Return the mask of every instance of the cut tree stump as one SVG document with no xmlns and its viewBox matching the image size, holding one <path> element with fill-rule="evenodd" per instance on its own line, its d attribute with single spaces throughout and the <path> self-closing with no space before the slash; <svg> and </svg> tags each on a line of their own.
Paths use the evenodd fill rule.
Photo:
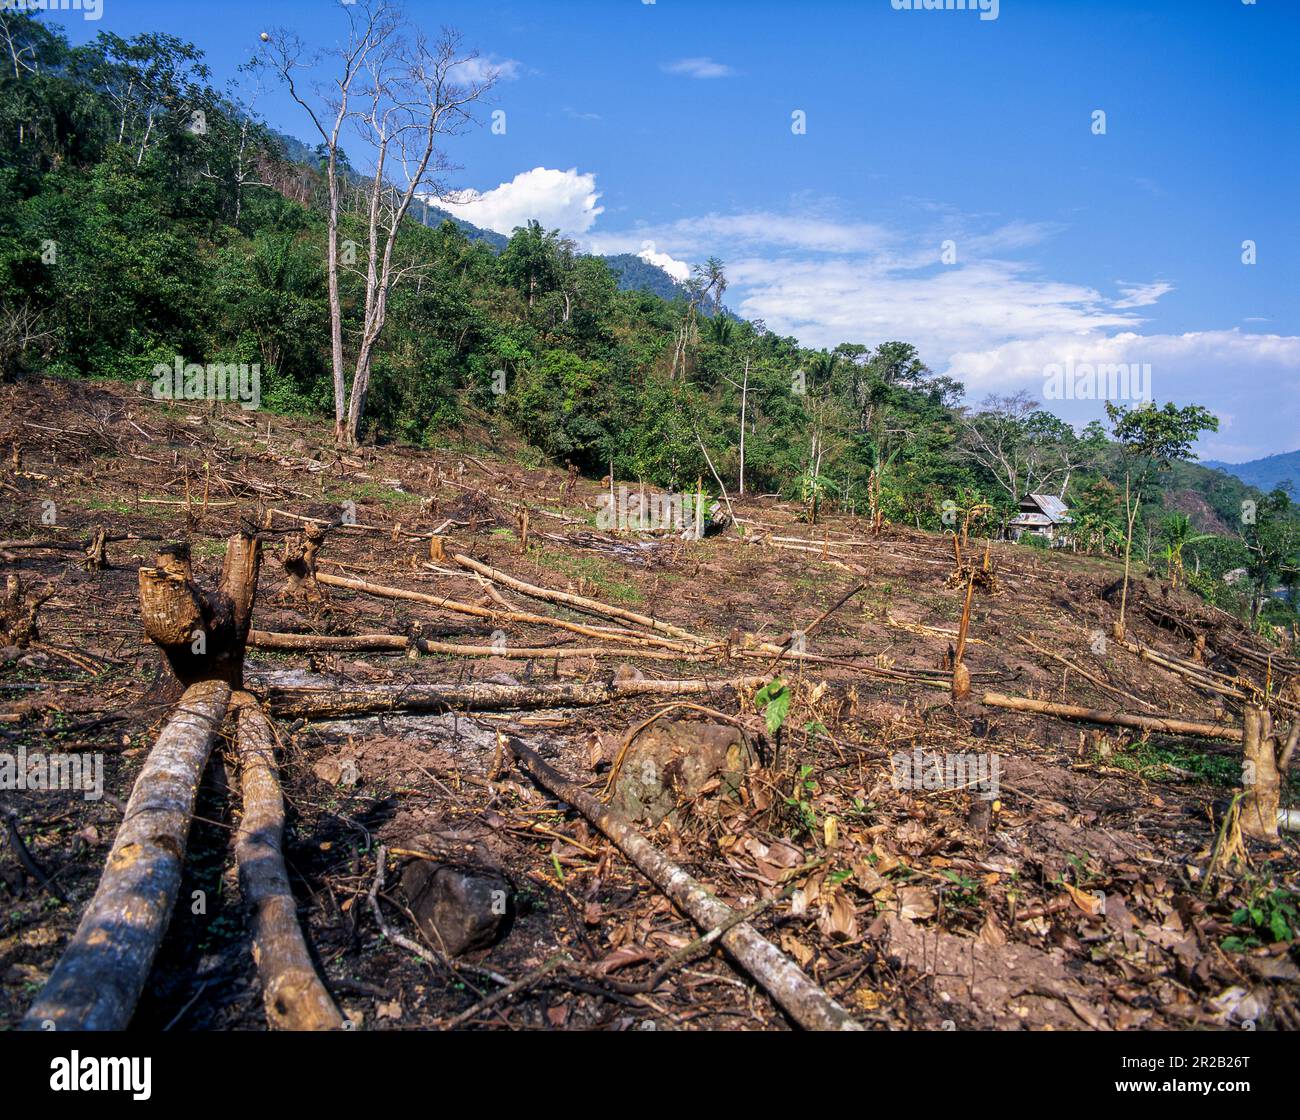
<svg viewBox="0 0 1300 1120">
<path fill-rule="evenodd" d="M 140 567 L 139 576 L 142 619 L 147 636 L 161 648 L 177 678 L 186 686 L 202 680 L 222 680 L 235 690 L 242 688 L 243 658 L 261 562 L 260 540 L 242 531 L 230 536 L 218 589 L 206 593 L 194 582 L 188 545 L 171 543 L 158 551 L 153 568 Z"/>
<path fill-rule="evenodd" d="M 226 713 L 233 687 L 242 684 L 243 653 L 260 565 L 260 543 L 242 531 L 229 538 L 219 590 L 204 594 L 193 581 L 188 547 L 174 544 L 159 550 L 155 568 L 140 568 L 141 611 L 147 635 L 161 648 L 185 688 L 136 781 L 99 884 L 71 942 L 22 1024 L 27 1029 L 122 1030 L 128 1025 L 168 925 L 180 885 L 188 835 L 198 786 Z"/>
<path fill-rule="evenodd" d="M 326 534 L 325 526 L 315 522 L 306 522 L 300 534 L 285 539 L 280 562 L 287 576 L 287 582 L 282 594 L 288 596 L 303 595 L 310 600 L 318 600 L 321 596 L 316 577 L 316 556 L 324 546 Z"/>
<path fill-rule="evenodd" d="M 183 861 L 196 792 L 232 693 L 225 681 L 208 680 L 189 686 L 164 726 L 136 782 L 98 886 L 69 945 L 23 1022 L 24 1029 L 91 1030 L 122 1030 L 127 1027 L 171 917 L 181 879 Z"/>
<path fill-rule="evenodd" d="M 254 697 L 242 692 L 236 694 L 243 816 L 234 838 L 241 892 L 252 912 L 253 953 L 261 981 L 268 1024 L 275 1030 L 343 1030 L 344 1020 L 316 972 L 300 926 L 282 852 L 284 805 L 274 757 L 274 730 Z"/>
<path fill-rule="evenodd" d="M 26 648 L 39 638 L 38 613 L 42 605 L 54 596 L 58 589 L 55 584 L 49 583 L 38 593 L 25 588 L 19 575 L 12 573 L 6 577 L 5 593 L 0 600 L 0 645 Z"/>
<path fill-rule="evenodd" d="M 1240 826 L 1243 833 L 1253 839 L 1271 843 L 1279 842 L 1278 815 L 1280 800 L 1280 781 L 1275 751 L 1271 716 L 1266 710 L 1254 705 L 1247 705 L 1243 712 L 1244 732 L 1243 746 L 1244 761 L 1242 778 L 1245 794 L 1240 805 Z"/>
</svg>

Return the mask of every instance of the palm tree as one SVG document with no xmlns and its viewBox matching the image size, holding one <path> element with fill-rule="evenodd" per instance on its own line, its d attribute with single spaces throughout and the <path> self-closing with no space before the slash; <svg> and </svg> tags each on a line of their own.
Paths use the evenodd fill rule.
<svg viewBox="0 0 1300 1120">
<path fill-rule="evenodd" d="M 725 347 L 730 346 L 734 332 L 734 323 L 727 315 L 717 315 L 709 321 L 708 332 L 710 341 L 717 345 Z"/>
<path fill-rule="evenodd" d="M 1165 519 L 1162 528 L 1161 534 L 1165 544 L 1164 552 L 1169 576 L 1172 586 L 1177 589 L 1183 573 L 1182 553 L 1185 547 L 1210 539 L 1211 534 L 1194 533 L 1190 517 L 1186 513 L 1176 512 Z"/>
</svg>

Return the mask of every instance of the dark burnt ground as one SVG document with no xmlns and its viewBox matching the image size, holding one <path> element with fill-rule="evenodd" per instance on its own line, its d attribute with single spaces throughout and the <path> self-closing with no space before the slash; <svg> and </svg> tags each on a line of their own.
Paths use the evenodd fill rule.
<svg viewBox="0 0 1300 1120">
<path fill-rule="evenodd" d="M 776 764 L 752 775 L 748 804 L 723 806 L 707 797 L 653 835 L 658 845 L 737 908 L 771 895 L 782 871 L 822 857 L 796 902 L 771 907 L 756 924 L 866 1024 L 891 1027 L 1180 1028 L 1296 1025 L 1296 959 L 1275 918 L 1297 880 L 1296 844 L 1249 849 L 1249 864 L 1208 878 L 1219 822 L 1239 783 L 1239 746 L 1135 735 L 950 701 L 945 689 L 889 680 L 846 665 L 782 663 L 781 674 L 795 689 Z M 95 530 L 191 541 L 200 583 L 215 580 L 226 537 L 242 518 L 260 525 L 267 509 L 334 519 L 349 501 L 359 522 L 385 531 L 332 530 L 319 569 L 489 605 L 482 584 L 450 564 L 427 568 L 427 544 L 390 531 L 428 532 L 450 517 L 449 545 L 527 581 L 633 608 L 705 636 L 782 640 L 863 579 L 867 586 L 808 637 L 808 651 L 885 669 L 939 668 L 956 633 L 964 589 L 951 587 L 951 538 L 893 527 L 873 541 L 860 520 L 833 513 L 814 529 L 774 498 L 738 504 L 750 532 L 641 548 L 595 530 L 599 484 L 514 462 L 510 442 L 488 429 L 461 432 L 456 449 L 428 452 L 386 446 L 338 457 L 321 425 L 229 409 L 157 404 L 124 386 L 34 380 L 0 389 L 0 537 L 82 542 Z M 506 939 L 466 963 L 515 979 L 561 951 L 594 967 L 582 976 L 553 976 L 472 1021 L 496 1029 L 786 1028 L 782 1013 L 718 955 L 686 963 L 651 995 L 617 990 L 641 979 L 698 932 L 600 837 L 516 772 L 489 780 L 498 728 L 522 738 L 575 780 L 603 788 L 610 749 L 672 697 L 573 710 L 280 724 L 290 828 L 285 849 L 309 942 L 337 1002 L 367 1029 L 437 1028 L 495 988 L 480 970 L 433 967 L 383 939 L 368 906 L 377 845 L 435 851 L 499 868 L 515 885 L 519 915 Z M 59 585 L 39 614 L 41 639 L 0 666 L 0 748 L 104 752 L 105 798 L 92 802 L 69 792 L 0 792 L 0 800 L 53 890 L 23 869 L 11 842 L 0 857 L 0 1023 L 15 1025 L 56 961 L 96 883 L 133 781 L 178 689 L 139 630 L 136 568 L 153 562 L 151 540 L 110 543 L 107 571 L 84 571 L 73 552 L 11 549 L 3 563 L 28 586 Z M 1115 562 L 993 543 L 996 591 L 976 593 L 968 659 L 976 690 L 1212 720 L 1221 701 L 1108 641 Z M 202 791 L 180 903 L 135 1023 L 145 1029 L 263 1028 L 264 1021 L 229 842 L 239 811 L 230 752 L 216 752 Z M 509 647 L 587 644 L 552 627 L 505 627 L 506 654 L 490 658 L 363 653 L 249 654 L 250 682 L 320 677 L 336 682 L 589 679 L 614 672 L 620 660 L 510 659 Z M 497 628 L 489 622 L 336 589 L 311 606 L 284 595 L 278 536 L 268 538 L 254 625 L 263 630 L 400 633 L 419 621 L 426 637 L 485 646 Z M 1263 646 L 1199 601 L 1146 579 L 1130 627 L 1143 645 L 1188 658 L 1192 641 L 1152 620 L 1170 614 L 1227 645 Z M 914 750 L 997 754 L 1001 796 L 894 788 L 890 756 Z M 648 677 L 723 677 L 763 672 L 764 660 L 669 663 L 630 652 L 625 661 Z M 696 701 L 763 728 L 750 697 L 725 691 Z M 392 928 L 416 937 L 391 865 L 382 906 Z M 516 608 L 591 623 L 593 619 L 501 588 Z M 518 504 L 532 508 L 528 554 L 515 537 Z M 1254 901 L 1262 921 L 1234 925 L 1233 912 Z"/>
</svg>

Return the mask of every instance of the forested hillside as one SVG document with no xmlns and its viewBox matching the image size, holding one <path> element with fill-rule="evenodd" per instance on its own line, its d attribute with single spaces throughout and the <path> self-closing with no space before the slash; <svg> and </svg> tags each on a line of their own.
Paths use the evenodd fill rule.
<svg viewBox="0 0 1300 1120">
<path fill-rule="evenodd" d="M 1027 492 L 1062 493 L 1076 514 L 1076 547 L 1118 553 L 1125 539 L 1122 448 L 1098 422 L 1078 433 L 1025 394 L 972 402 L 956 380 L 936 374 L 907 340 L 849 340 L 830 350 L 815 350 L 725 313 L 726 264 L 712 259 L 683 287 L 636 256 L 588 257 L 558 233 L 531 223 L 507 240 L 452 219 L 416 197 L 396 236 L 394 258 L 403 263 L 386 301 L 387 322 L 375 346 L 357 436 L 429 446 L 448 441 L 466 417 L 509 427 L 554 462 L 676 490 L 723 484 L 732 494 L 775 493 L 802 501 L 811 520 L 828 505 L 918 527 L 943 528 L 958 510 L 989 506 L 987 517 L 1001 526 Z M 332 395 L 325 164 L 321 150 L 268 131 L 191 45 L 166 35 L 102 36 L 78 49 L 36 17 L 5 13 L 12 57 L 0 80 L 0 361 L 8 378 L 21 372 L 137 380 L 178 362 L 257 364 L 261 407 L 285 413 L 328 414 Z M 1260 594 L 1294 577 L 1295 511 L 1281 493 L 1264 506 L 1284 539 L 1269 548 L 1249 538 L 1263 529 L 1242 519 L 1243 502 L 1261 499 L 1232 478 L 1183 461 L 1151 473 L 1133 532 L 1139 559 L 1169 568 L 1185 560 L 1205 593 L 1224 603 L 1233 595 L 1216 581 L 1226 570 L 1253 564 Z M 343 261 L 338 303 L 349 362 L 368 306 L 363 267 Z M 339 234 L 344 249 L 367 243 L 364 178 L 343 163 Z M 1277 603 L 1268 606 L 1276 623 L 1290 617 Z"/>
</svg>

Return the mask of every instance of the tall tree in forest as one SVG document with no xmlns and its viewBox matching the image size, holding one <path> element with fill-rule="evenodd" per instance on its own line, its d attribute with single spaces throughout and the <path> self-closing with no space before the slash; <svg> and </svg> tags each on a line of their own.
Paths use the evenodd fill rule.
<svg viewBox="0 0 1300 1120">
<path fill-rule="evenodd" d="M 1065 500 L 1072 475 L 1078 468 L 1091 462 L 1100 451 L 1095 429 L 1087 429 L 1084 438 L 1077 437 L 1069 424 L 1044 409 L 1024 390 L 1010 395 L 987 397 L 978 411 L 962 416 L 962 443 L 957 453 L 983 467 L 1015 505 L 1028 493 L 1057 494 Z"/>
<path fill-rule="evenodd" d="M 561 268 L 562 243 L 558 229 L 546 231 L 537 219 L 531 219 L 523 227 L 515 227 L 510 240 L 500 257 L 501 272 L 506 281 L 525 295 L 530 309 L 534 307 L 538 296 L 552 289 L 556 284 Z"/>
<path fill-rule="evenodd" d="M 1244 513 L 1241 537 L 1250 555 L 1248 567 L 1252 590 L 1249 615 L 1252 626 L 1257 622 L 1262 603 L 1266 601 L 1275 583 L 1280 580 L 1294 591 L 1300 572 L 1300 524 L 1297 520 L 1295 505 L 1286 490 L 1278 487 L 1258 501 L 1252 501 Z M 1292 599 L 1293 613 L 1296 605 Z"/>
<path fill-rule="evenodd" d="M 1179 408 L 1169 401 L 1161 408 L 1151 402 L 1132 408 L 1107 401 L 1105 406 L 1115 439 L 1120 445 L 1125 467 L 1125 497 L 1126 529 L 1123 579 L 1119 617 L 1113 629 L 1117 640 L 1123 640 L 1133 536 L 1135 520 L 1147 487 L 1158 473 L 1168 470 L 1174 461 L 1195 458 L 1191 446 L 1202 431 L 1218 431 L 1218 419 L 1201 405 L 1190 405 Z"/>
</svg>

